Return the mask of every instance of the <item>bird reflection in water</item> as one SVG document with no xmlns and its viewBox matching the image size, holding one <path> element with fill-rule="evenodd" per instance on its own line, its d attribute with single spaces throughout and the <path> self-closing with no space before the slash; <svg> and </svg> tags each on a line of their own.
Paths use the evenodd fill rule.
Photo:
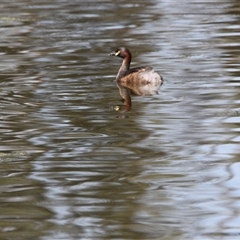
<svg viewBox="0 0 240 240">
<path fill-rule="evenodd" d="M 115 110 L 119 110 L 128 111 L 131 109 L 131 96 L 151 96 L 159 93 L 158 92 L 158 91 L 162 84 L 162 82 L 158 81 L 150 81 L 152 82 L 140 81 L 136 82 L 132 81 L 133 82 L 116 82 L 118 89 L 119 87 L 119 92 L 121 96 L 123 99 L 123 104 L 122 106 L 118 106 L 118 109 Z"/>
</svg>

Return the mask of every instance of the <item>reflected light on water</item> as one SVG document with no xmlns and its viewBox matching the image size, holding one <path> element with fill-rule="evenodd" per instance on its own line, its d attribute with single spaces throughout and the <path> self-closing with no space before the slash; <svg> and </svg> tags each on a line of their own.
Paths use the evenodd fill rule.
<svg viewBox="0 0 240 240">
<path fill-rule="evenodd" d="M 213 1 L 147 1 L 140 1 L 136 3 L 101 1 L 55 1 L 51 2 L 21 0 L 0 3 L 0 57 L 0 89 L 1 110 L 0 121 L 1 207 L 0 239 L 37 239 L 41 240 L 68 239 L 161 239 L 230 240 L 239 239 L 240 233 L 239 202 L 239 86 L 239 0 Z M 151 66 L 163 75 L 164 83 L 160 88 L 156 85 L 117 85 L 114 81 L 120 63 L 109 58 L 108 53 L 119 46 L 129 47 L 134 57 L 133 66 Z M 120 102 L 122 96 L 128 97 L 129 102 Z"/>
</svg>

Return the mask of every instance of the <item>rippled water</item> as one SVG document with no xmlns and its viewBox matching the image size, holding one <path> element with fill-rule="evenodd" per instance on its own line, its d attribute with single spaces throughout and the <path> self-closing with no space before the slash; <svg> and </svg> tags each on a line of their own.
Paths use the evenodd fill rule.
<svg viewBox="0 0 240 240">
<path fill-rule="evenodd" d="M 236 0 L 207 1 L 189 0 L 178 1 L 164 0 L 130 2 L 126 1 L 36 1 L 21 0 L 17 1 L 1 1 L 0 6 L 0 140 L 0 191 L 0 240 L 33 239 L 45 240 L 64 239 L 159 239 L 165 240 L 194 239 L 199 240 L 240 238 L 240 135 L 240 110 L 239 106 L 240 72 L 239 68 L 240 52 L 240 25 L 239 21 L 240 2 Z M 165 80 L 157 95 L 133 97 L 130 111 L 118 111 L 121 104 L 118 88 L 113 81 L 120 65 L 120 59 L 107 56 L 119 46 L 129 47 L 133 55 L 133 66 L 150 65 L 160 72 Z"/>
</svg>

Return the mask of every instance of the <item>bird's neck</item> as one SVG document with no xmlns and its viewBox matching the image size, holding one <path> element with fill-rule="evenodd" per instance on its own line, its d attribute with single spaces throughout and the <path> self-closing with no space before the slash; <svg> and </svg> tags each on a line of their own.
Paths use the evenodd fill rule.
<svg viewBox="0 0 240 240">
<path fill-rule="evenodd" d="M 129 55 L 127 56 L 123 59 L 123 60 L 120 68 L 117 75 L 116 79 L 117 81 L 121 79 L 126 73 L 129 69 L 130 67 L 131 60 L 131 56 Z"/>
</svg>

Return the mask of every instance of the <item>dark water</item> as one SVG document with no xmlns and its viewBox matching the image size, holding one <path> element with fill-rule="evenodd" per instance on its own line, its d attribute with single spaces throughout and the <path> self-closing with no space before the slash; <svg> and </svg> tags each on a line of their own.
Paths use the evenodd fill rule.
<svg viewBox="0 0 240 240">
<path fill-rule="evenodd" d="M 141 239 L 181 240 L 240 239 L 240 98 L 240 2 L 236 0 L 195 1 L 187 0 L 181 1 L 163 0 L 130 2 L 126 1 L 35 1 L 21 0 L 17 1 L 0 1 L 0 140 L 0 240 L 30 239 L 49 240 L 70 239 Z M 121 60 L 107 55 L 120 46 L 129 47 L 133 55 L 133 66 L 150 65 L 160 72 L 165 81 L 158 95 L 132 98 L 132 107 L 130 111 L 117 111 L 122 103 L 117 86 L 113 81 Z"/>
</svg>

